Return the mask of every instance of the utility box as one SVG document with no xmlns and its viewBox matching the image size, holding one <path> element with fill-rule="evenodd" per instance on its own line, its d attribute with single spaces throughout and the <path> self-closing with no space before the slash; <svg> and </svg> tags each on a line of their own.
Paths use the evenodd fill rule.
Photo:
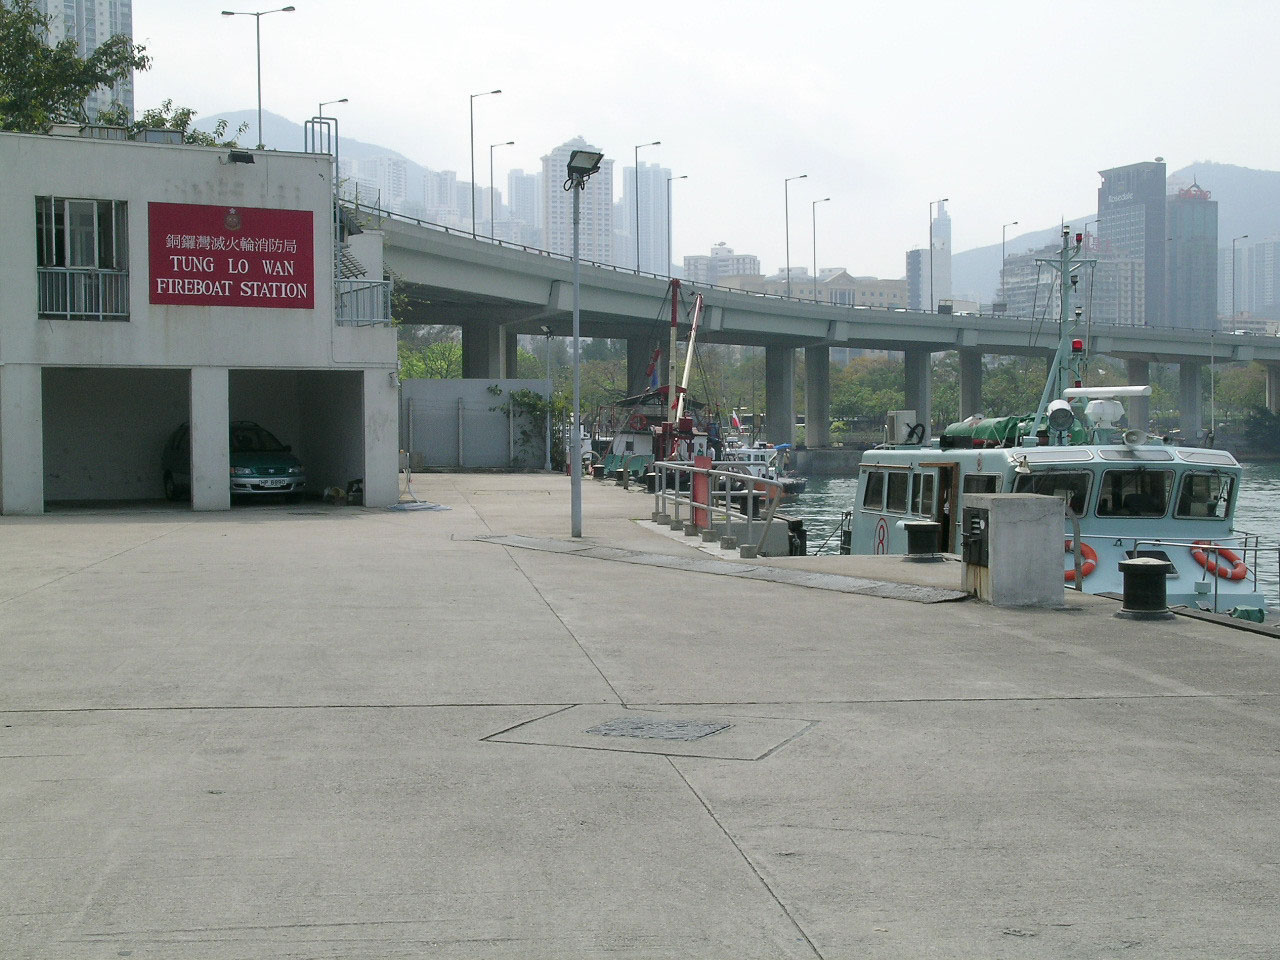
<svg viewBox="0 0 1280 960">
<path fill-rule="evenodd" d="M 1063 550 L 1065 513 L 1065 501 L 1056 497 L 1027 494 L 970 494 L 965 497 L 962 515 L 962 589 L 993 606 L 1059 608 L 1064 606 Z"/>
<path fill-rule="evenodd" d="M 888 412 L 886 417 L 887 439 L 889 444 L 905 444 L 910 442 L 911 429 L 916 423 L 916 410 L 898 410 Z"/>
</svg>

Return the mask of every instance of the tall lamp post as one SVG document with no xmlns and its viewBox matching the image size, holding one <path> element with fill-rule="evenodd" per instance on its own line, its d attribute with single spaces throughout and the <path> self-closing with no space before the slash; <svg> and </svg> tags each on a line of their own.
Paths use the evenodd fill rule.
<svg viewBox="0 0 1280 960">
<path fill-rule="evenodd" d="M 546 449 L 544 468 L 548 473 L 552 470 L 551 455 L 552 436 L 551 423 L 552 393 L 551 370 L 551 358 L 550 347 L 551 331 L 548 326 L 542 326 L 541 330 L 545 336 L 545 351 L 547 387 L 545 421 Z"/>
<path fill-rule="evenodd" d="M 582 474 L 580 401 L 580 259 L 579 255 L 580 223 L 580 196 L 590 177 L 599 170 L 604 154 L 595 151 L 573 150 L 567 164 L 567 177 L 563 188 L 573 194 L 572 232 L 573 236 L 572 252 L 573 307 L 572 316 L 573 366 L 573 410 L 570 449 L 571 499 L 571 536 L 579 539 L 582 535 L 582 515 L 581 496 Z"/>
<path fill-rule="evenodd" d="M 671 185 L 674 180 L 680 180 L 687 179 L 689 175 L 682 175 L 677 177 L 669 177 L 666 179 L 667 195 L 667 215 L 666 248 L 666 271 L 669 280 L 671 275 L 671 241 L 672 201 L 672 190 Z"/>
<path fill-rule="evenodd" d="M 469 95 L 470 137 L 470 175 L 472 234 L 474 239 L 476 235 L 476 206 L 474 149 L 475 145 L 474 126 L 474 100 L 481 96 L 501 94 L 501 89 L 492 90 Z"/>
<path fill-rule="evenodd" d="M 339 179 L 340 175 L 338 151 L 339 147 L 337 132 L 337 118 L 329 118 L 324 116 L 324 109 L 326 106 L 348 102 L 348 97 L 335 100 L 319 102 L 318 106 L 317 117 L 321 119 L 332 119 L 334 122 L 334 135 L 333 139 L 334 159 L 333 165 L 335 186 L 335 193 L 339 188 Z"/>
<path fill-rule="evenodd" d="M 791 276 L 789 246 L 789 183 L 794 180 L 807 178 L 807 174 L 784 179 L 784 219 L 786 254 L 786 297 L 791 298 Z"/>
<path fill-rule="evenodd" d="M 1236 277 L 1236 245 L 1239 240 L 1247 239 L 1249 235 L 1242 235 L 1232 239 L 1232 294 L 1231 298 L 1232 308 L 1232 320 L 1234 321 L 1236 317 L 1236 288 L 1237 284 Z"/>
<path fill-rule="evenodd" d="M 224 16 L 246 15 L 255 17 L 255 30 L 257 62 L 257 105 L 258 149 L 264 149 L 262 122 L 262 98 L 260 21 L 262 16 L 277 12 L 295 12 L 295 7 L 290 5 L 270 10 L 253 12 L 224 10 L 220 13 Z"/>
<path fill-rule="evenodd" d="M 489 145 L 490 175 L 490 238 L 495 240 L 494 219 L 494 149 L 500 146 L 515 145 L 515 141 L 508 141 Z"/>
<path fill-rule="evenodd" d="M 634 204 L 635 208 L 635 239 L 637 260 L 636 267 L 637 274 L 641 272 L 640 240 L 640 208 L 639 193 L 640 185 L 638 152 L 641 148 L 660 145 L 662 141 L 655 141 L 634 146 L 635 164 Z"/>
<path fill-rule="evenodd" d="M 832 198 L 828 197 L 813 201 L 811 202 L 812 223 L 813 258 L 814 270 L 814 297 L 815 303 L 818 299 L 818 275 L 819 277 L 816 238 L 816 207 L 819 203 L 828 202 Z"/>
<path fill-rule="evenodd" d="M 934 275 L 933 262 L 933 207 L 942 203 L 947 202 L 949 198 L 943 198 L 929 203 L 929 295 L 930 305 L 929 312 L 936 312 L 936 305 L 933 298 L 933 279 Z"/>
<path fill-rule="evenodd" d="M 349 102 L 347 98 L 344 97 L 339 99 L 321 102 L 318 105 L 318 109 L 317 116 L 323 118 L 324 114 L 323 111 L 325 107 L 330 105 Z"/>
<path fill-rule="evenodd" d="M 1006 232 L 1008 226 L 1018 225 L 1018 220 L 1002 225 L 1002 256 L 1000 272 L 1000 300 L 1006 304 L 1005 308 L 1007 313 L 1007 295 L 1005 265 L 1006 259 Z"/>
</svg>

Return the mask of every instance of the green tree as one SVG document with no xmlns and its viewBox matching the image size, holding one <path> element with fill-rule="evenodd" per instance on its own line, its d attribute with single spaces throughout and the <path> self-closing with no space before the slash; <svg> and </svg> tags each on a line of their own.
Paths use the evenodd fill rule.
<svg viewBox="0 0 1280 960">
<path fill-rule="evenodd" d="M 166 99 L 159 107 L 146 109 L 139 119 L 131 123 L 123 105 L 116 104 L 111 110 L 100 113 L 96 122 L 111 125 L 126 126 L 133 135 L 145 129 L 171 129 L 180 131 L 184 143 L 198 145 L 232 147 L 238 146 L 238 139 L 248 128 L 248 122 L 242 123 L 231 138 L 225 140 L 228 121 L 224 118 L 218 120 L 211 132 L 194 129 L 191 125 L 197 112 L 189 107 L 174 107 L 172 99 Z"/>
<path fill-rule="evenodd" d="M 130 70 L 147 70 L 151 62 L 142 46 L 133 44 L 126 35 L 113 35 L 85 58 L 80 57 L 75 39 L 70 37 L 51 47 L 45 42 L 52 18 L 42 13 L 32 0 L 3 0 L 0 4 L 0 129 L 21 132 L 46 132 L 57 122 L 86 122 L 84 100 L 97 88 L 111 85 L 130 76 Z"/>
</svg>

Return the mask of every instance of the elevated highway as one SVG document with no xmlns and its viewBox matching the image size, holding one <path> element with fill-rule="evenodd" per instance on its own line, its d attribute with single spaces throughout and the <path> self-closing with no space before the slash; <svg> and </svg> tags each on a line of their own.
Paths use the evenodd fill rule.
<svg viewBox="0 0 1280 960">
<path fill-rule="evenodd" d="M 806 391 L 810 446 L 824 446 L 829 403 L 829 347 L 898 351 L 906 355 L 906 404 L 929 422 L 929 369 L 931 354 L 955 349 L 960 355 L 962 413 L 966 415 L 981 410 L 982 357 L 986 354 L 1050 357 L 1058 343 L 1057 323 L 1016 317 L 958 314 L 824 304 L 685 282 L 685 297 L 702 292 L 706 309 L 699 337 L 708 342 L 765 347 L 767 416 L 773 442 L 790 440 L 795 349 L 806 349 Z M 411 304 L 405 322 L 458 325 L 463 331 L 464 377 L 506 376 L 507 357 L 514 357 L 516 334 L 571 335 L 572 267 L 567 256 L 485 239 L 381 211 L 360 211 L 362 222 L 385 232 L 385 263 Z M 1090 352 L 1125 359 L 1130 382 L 1147 382 L 1150 362 L 1180 365 L 1184 430 L 1200 427 L 1199 399 L 1202 370 L 1210 362 L 1259 361 L 1267 365 L 1267 403 L 1274 411 L 1280 398 L 1280 338 L 1190 330 L 1093 324 L 1086 329 Z M 663 331 L 668 284 L 665 278 L 584 262 L 581 269 L 581 334 L 628 341 L 629 382 L 637 384 Z M 1134 420 L 1145 419 L 1145 411 L 1133 409 Z"/>
</svg>

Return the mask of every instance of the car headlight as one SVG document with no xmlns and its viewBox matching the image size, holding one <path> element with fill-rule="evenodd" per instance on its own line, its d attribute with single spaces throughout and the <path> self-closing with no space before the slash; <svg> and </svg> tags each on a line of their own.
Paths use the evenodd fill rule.
<svg viewBox="0 0 1280 960">
<path fill-rule="evenodd" d="M 293 465 L 288 468 L 288 473 L 292 475 L 302 474 L 302 467 L 299 465 Z"/>
<path fill-rule="evenodd" d="M 230 473 L 233 476 L 247 476 L 252 475 L 253 471 L 251 468 L 243 466 L 231 466 Z"/>
</svg>

